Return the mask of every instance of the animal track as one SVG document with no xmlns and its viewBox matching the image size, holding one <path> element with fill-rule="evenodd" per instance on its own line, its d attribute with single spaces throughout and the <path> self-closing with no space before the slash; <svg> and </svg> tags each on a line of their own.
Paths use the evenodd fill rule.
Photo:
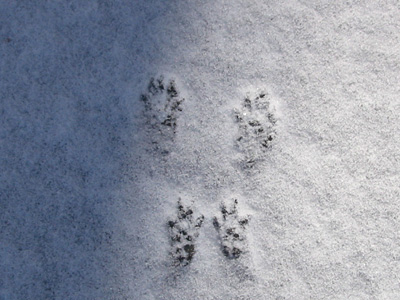
<svg viewBox="0 0 400 300">
<path fill-rule="evenodd" d="M 144 104 L 145 111 L 145 115 L 147 119 L 147 123 L 163 137 L 169 140 L 173 140 L 178 124 L 177 120 L 179 114 L 182 110 L 181 104 L 185 99 L 179 96 L 179 92 L 173 79 L 165 80 L 163 76 L 156 78 L 151 78 L 147 88 L 147 91 L 141 95 L 141 100 Z M 153 143 L 157 144 L 158 140 L 153 141 Z"/>
<path fill-rule="evenodd" d="M 177 219 L 168 221 L 168 226 L 171 244 L 171 254 L 174 260 L 174 265 L 179 266 L 179 265 L 184 266 L 188 265 L 192 260 L 196 252 L 196 241 L 199 235 L 199 230 L 202 225 L 205 217 L 201 215 L 195 219 L 193 211 L 190 207 L 184 207 L 179 198 L 178 204 Z"/>
<path fill-rule="evenodd" d="M 222 204 L 220 209 L 222 218 L 214 217 L 213 222 L 214 228 L 218 231 L 219 238 L 221 245 L 221 249 L 224 256 L 230 259 L 236 259 L 240 257 L 246 250 L 246 240 L 245 229 L 248 224 L 249 220 L 248 218 L 240 218 L 238 214 L 237 207 L 238 201 L 235 199 L 230 209 L 228 210 L 225 204 Z"/>
<path fill-rule="evenodd" d="M 262 160 L 263 154 L 270 149 L 271 149 L 272 143 L 276 136 L 276 123 L 277 121 L 270 107 L 270 104 L 266 93 L 261 93 L 252 100 L 248 96 L 244 100 L 241 109 L 236 109 L 234 113 L 236 122 L 238 123 L 239 133 L 236 140 L 239 150 L 244 153 L 244 162 L 246 167 L 250 168 L 254 166 L 257 161 Z"/>
</svg>

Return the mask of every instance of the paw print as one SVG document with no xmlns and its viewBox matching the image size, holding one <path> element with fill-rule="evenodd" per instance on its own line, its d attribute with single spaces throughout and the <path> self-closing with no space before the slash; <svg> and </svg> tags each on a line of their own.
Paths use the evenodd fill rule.
<svg viewBox="0 0 400 300">
<path fill-rule="evenodd" d="M 224 203 L 220 207 L 221 217 L 214 217 L 213 222 L 214 227 L 218 234 L 221 245 L 221 250 L 224 256 L 230 259 L 236 259 L 240 257 L 246 250 L 246 226 L 248 225 L 249 219 L 248 217 L 242 218 L 239 217 L 237 207 L 238 201 L 234 198 L 233 204 L 229 210 Z"/>
<path fill-rule="evenodd" d="M 144 103 L 145 113 L 148 123 L 154 128 L 167 135 L 168 133 L 173 136 L 176 132 L 178 121 L 177 121 L 179 113 L 183 111 L 181 105 L 185 98 L 180 97 L 179 92 L 173 79 L 165 80 L 163 76 L 158 77 L 160 78 L 151 78 L 147 88 L 147 91 L 141 95 L 141 101 Z"/>
<path fill-rule="evenodd" d="M 185 207 L 179 199 L 177 210 L 177 219 L 168 221 L 168 226 L 170 238 L 171 246 L 171 254 L 174 261 L 174 265 L 179 266 L 177 265 L 185 266 L 189 264 L 192 260 L 196 252 L 196 241 L 199 235 L 199 230 L 202 225 L 205 217 L 201 215 L 195 219 L 193 210 L 189 207 Z"/>
<path fill-rule="evenodd" d="M 236 140 L 237 147 L 244 155 L 244 162 L 247 167 L 253 167 L 257 161 L 262 159 L 264 153 L 272 147 L 272 143 L 276 136 L 276 123 L 277 121 L 270 107 L 270 104 L 266 93 L 261 93 L 253 99 L 246 97 L 243 102 L 242 107 L 234 111 L 235 120 L 238 125 L 238 136 Z"/>
</svg>

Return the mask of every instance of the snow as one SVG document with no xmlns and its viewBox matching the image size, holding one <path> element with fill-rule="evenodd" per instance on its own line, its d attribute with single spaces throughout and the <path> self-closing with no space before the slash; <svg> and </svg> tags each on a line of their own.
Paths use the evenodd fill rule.
<svg viewBox="0 0 400 300">
<path fill-rule="evenodd" d="M 399 274 L 399 158 L 400 148 L 399 55 L 400 23 L 399 4 L 395 1 L 302 1 L 224 1 L 68 1 L 3 1 L 0 5 L 0 299 L 394 299 L 400 293 Z M 168 221 L 178 219 L 178 199 L 204 220 L 193 243 L 195 248 L 193 259 L 186 265 L 176 264 L 175 245 L 171 240 Z M 213 218 L 223 222 L 222 204 L 230 205 L 238 200 L 237 214 L 232 212 L 222 227 L 239 233 L 245 239 L 232 242 L 244 251 L 238 258 L 226 257 L 223 252 L 224 234 L 213 226 Z M 153 95 L 148 88 L 151 78 L 162 78 L 165 86 L 173 79 L 178 95 L 161 88 Z M 160 124 L 171 116 L 176 118 L 177 129 Z M 141 95 L 148 95 L 154 106 L 146 111 Z M 243 116 L 243 121 L 235 120 L 235 112 Z M 237 222 L 249 218 L 246 227 Z M 188 222 L 184 227 L 197 232 Z M 186 99 L 177 106 L 175 99 Z"/>
</svg>

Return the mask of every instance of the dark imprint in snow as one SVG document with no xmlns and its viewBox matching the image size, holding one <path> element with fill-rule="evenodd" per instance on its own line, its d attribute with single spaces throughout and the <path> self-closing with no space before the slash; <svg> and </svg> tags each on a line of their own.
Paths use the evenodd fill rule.
<svg viewBox="0 0 400 300">
<path fill-rule="evenodd" d="M 185 98 L 180 97 L 175 81 L 173 79 L 166 81 L 162 75 L 158 78 L 151 78 L 147 88 L 147 91 L 141 95 L 141 100 L 144 104 L 145 110 L 145 114 L 148 120 L 148 123 L 154 128 L 158 130 L 162 133 L 172 132 L 172 135 L 176 133 L 178 115 L 182 110 L 181 105 Z"/>
<path fill-rule="evenodd" d="M 195 219 L 193 210 L 189 207 L 183 206 L 181 201 L 179 198 L 177 210 L 177 218 L 173 220 L 168 221 L 167 225 L 168 227 L 171 246 L 171 254 L 173 258 L 175 266 L 185 266 L 190 264 L 196 252 L 196 241 L 199 235 L 199 230 L 204 222 L 204 216 L 201 215 Z"/>
<path fill-rule="evenodd" d="M 258 160 L 262 159 L 263 153 L 271 149 L 272 143 L 276 136 L 276 123 L 277 121 L 270 107 L 270 104 L 266 93 L 261 93 L 253 99 L 249 97 L 245 98 L 240 109 L 236 109 L 234 113 L 235 119 L 238 125 L 238 136 L 236 139 L 236 144 L 240 151 L 244 153 L 244 163 L 247 168 L 253 167 Z"/>
<path fill-rule="evenodd" d="M 229 210 L 223 202 L 220 209 L 221 215 L 220 217 L 214 217 L 213 222 L 214 227 L 218 234 L 221 245 L 221 250 L 224 256 L 230 259 L 236 259 L 240 257 L 246 250 L 246 236 L 245 231 L 248 224 L 249 220 L 248 218 L 240 218 L 238 214 L 237 207 L 238 202 L 235 198 Z"/>
</svg>

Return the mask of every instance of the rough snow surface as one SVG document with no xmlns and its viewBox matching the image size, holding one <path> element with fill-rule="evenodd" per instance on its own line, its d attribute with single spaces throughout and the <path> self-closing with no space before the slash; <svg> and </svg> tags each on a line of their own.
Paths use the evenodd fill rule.
<svg viewBox="0 0 400 300">
<path fill-rule="evenodd" d="M 400 267 L 400 187 L 400 100 L 400 7 L 397 1 L 301 1 L 224 1 L 2 1 L 0 8 L 0 299 L 331 299 L 396 299 L 400 293 L 399 277 Z"/>
</svg>

